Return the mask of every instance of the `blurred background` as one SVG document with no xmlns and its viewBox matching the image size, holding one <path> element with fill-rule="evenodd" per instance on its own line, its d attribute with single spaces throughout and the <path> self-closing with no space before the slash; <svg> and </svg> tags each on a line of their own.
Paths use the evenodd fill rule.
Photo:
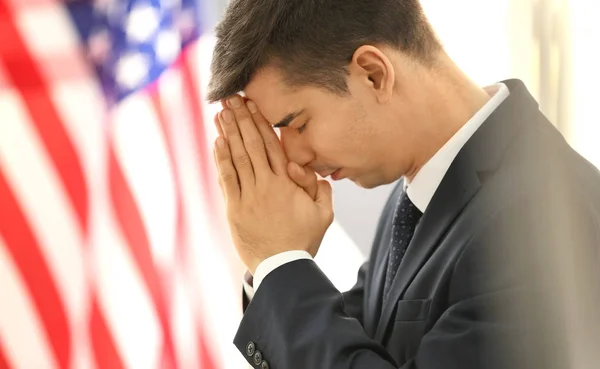
<svg viewBox="0 0 600 369">
<path fill-rule="evenodd" d="M 207 105 L 203 97 L 208 82 L 214 27 L 228 3 L 224 0 L 0 0 L 0 368 L 228 368 L 244 368 L 248 365 L 232 343 L 241 315 L 241 282 L 244 271 L 229 240 L 211 150 L 216 133 L 211 120 L 220 107 Z M 509 78 L 521 78 L 540 103 L 540 107 L 579 153 L 600 168 L 600 118 L 595 110 L 600 93 L 600 2 L 589 0 L 422 0 L 423 6 L 450 56 L 481 86 Z M 341 291 L 353 286 L 356 271 L 369 252 L 379 214 L 392 185 L 366 191 L 348 182 L 334 183 L 336 220 L 326 236 L 316 260 Z M 335 257 L 344 251 L 344 263 Z"/>
</svg>

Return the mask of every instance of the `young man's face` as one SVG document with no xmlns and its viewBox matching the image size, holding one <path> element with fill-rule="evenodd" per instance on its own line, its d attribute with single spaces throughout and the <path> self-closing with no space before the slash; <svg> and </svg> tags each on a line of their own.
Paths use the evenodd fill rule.
<svg viewBox="0 0 600 369">
<path fill-rule="evenodd" d="M 370 93 L 368 85 L 359 78 L 349 78 L 350 95 L 341 97 L 316 87 L 303 87 L 293 90 L 285 85 L 279 73 L 274 69 L 262 69 L 252 80 L 244 91 L 247 97 L 255 102 L 264 116 L 272 125 L 276 125 L 289 115 L 293 117 L 288 126 L 280 129 L 280 135 L 283 146 L 289 160 L 311 169 L 325 177 L 333 174 L 332 179 L 348 178 L 363 188 L 370 188 L 395 181 L 402 170 L 402 164 L 396 163 L 397 168 L 390 167 L 390 147 L 402 145 L 395 137 L 390 120 L 396 119 L 387 107 L 382 107 Z"/>
</svg>

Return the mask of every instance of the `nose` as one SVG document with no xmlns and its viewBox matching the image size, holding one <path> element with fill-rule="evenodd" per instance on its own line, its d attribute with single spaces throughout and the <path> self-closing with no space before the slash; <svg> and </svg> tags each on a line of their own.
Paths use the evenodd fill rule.
<svg viewBox="0 0 600 369">
<path fill-rule="evenodd" d="M 304 167 L 314 159 L 314 154 L 305 141 L 291 128 L 286 128 L 280 129 L 280 138 L 284 152 L 286 153 L 288 160 L 296 163 Z"/>
</svg>

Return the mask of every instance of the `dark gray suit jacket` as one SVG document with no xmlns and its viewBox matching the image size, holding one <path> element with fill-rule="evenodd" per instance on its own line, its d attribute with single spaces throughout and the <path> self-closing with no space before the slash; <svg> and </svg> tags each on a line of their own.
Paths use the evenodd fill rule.
<svg viewBox="0 0 600 369">
<path fill-rule="evenodd" d="M 406 368 L 440 369 L 491 368 L 561 368 L 566 366 L 567 344 L 562 311 L 559 307 L 565 274 L 563 266 L 574 260 L 581 277 L 575 287 L 581 290 L 580 296 L 597 296 L 599 291 L 594 281 L 600 281 L 600 172 L 570 148 L 563 138 L 539 111 L 537 103 L 519 80 L 504 81 L 511 94 L 467 142 L 450 167 L 421 220 L 394 281 L 386 304 L 381 306 L 394 206 L 402 188 L 400 183 L 390 196 L 381 216 L 369 261 L 359 270 L 357 286 L 341 295 L 312 261 L 300 260 L 282 266 L 268 275 L 246 309 L 234 343 L 254 367 L 280 369 L 377 369 Z"/>
</svg>

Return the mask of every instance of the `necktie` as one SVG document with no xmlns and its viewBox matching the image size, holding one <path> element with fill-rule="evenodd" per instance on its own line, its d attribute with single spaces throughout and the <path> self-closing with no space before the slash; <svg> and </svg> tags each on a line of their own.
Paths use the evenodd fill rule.
<svg viewBox="0 0 600 369">
<path fill-rule="evenodd" d="M 384 288 L 383 301 L 386 301 L 388 293 L 401 262 L 404 255 L 413 236 L 416 226 L 422 215 L 421 211 L 414 205 L 404 190 L 398 201 L 393 218 L 392 233 L 386 277 Z"/>
</svg>

